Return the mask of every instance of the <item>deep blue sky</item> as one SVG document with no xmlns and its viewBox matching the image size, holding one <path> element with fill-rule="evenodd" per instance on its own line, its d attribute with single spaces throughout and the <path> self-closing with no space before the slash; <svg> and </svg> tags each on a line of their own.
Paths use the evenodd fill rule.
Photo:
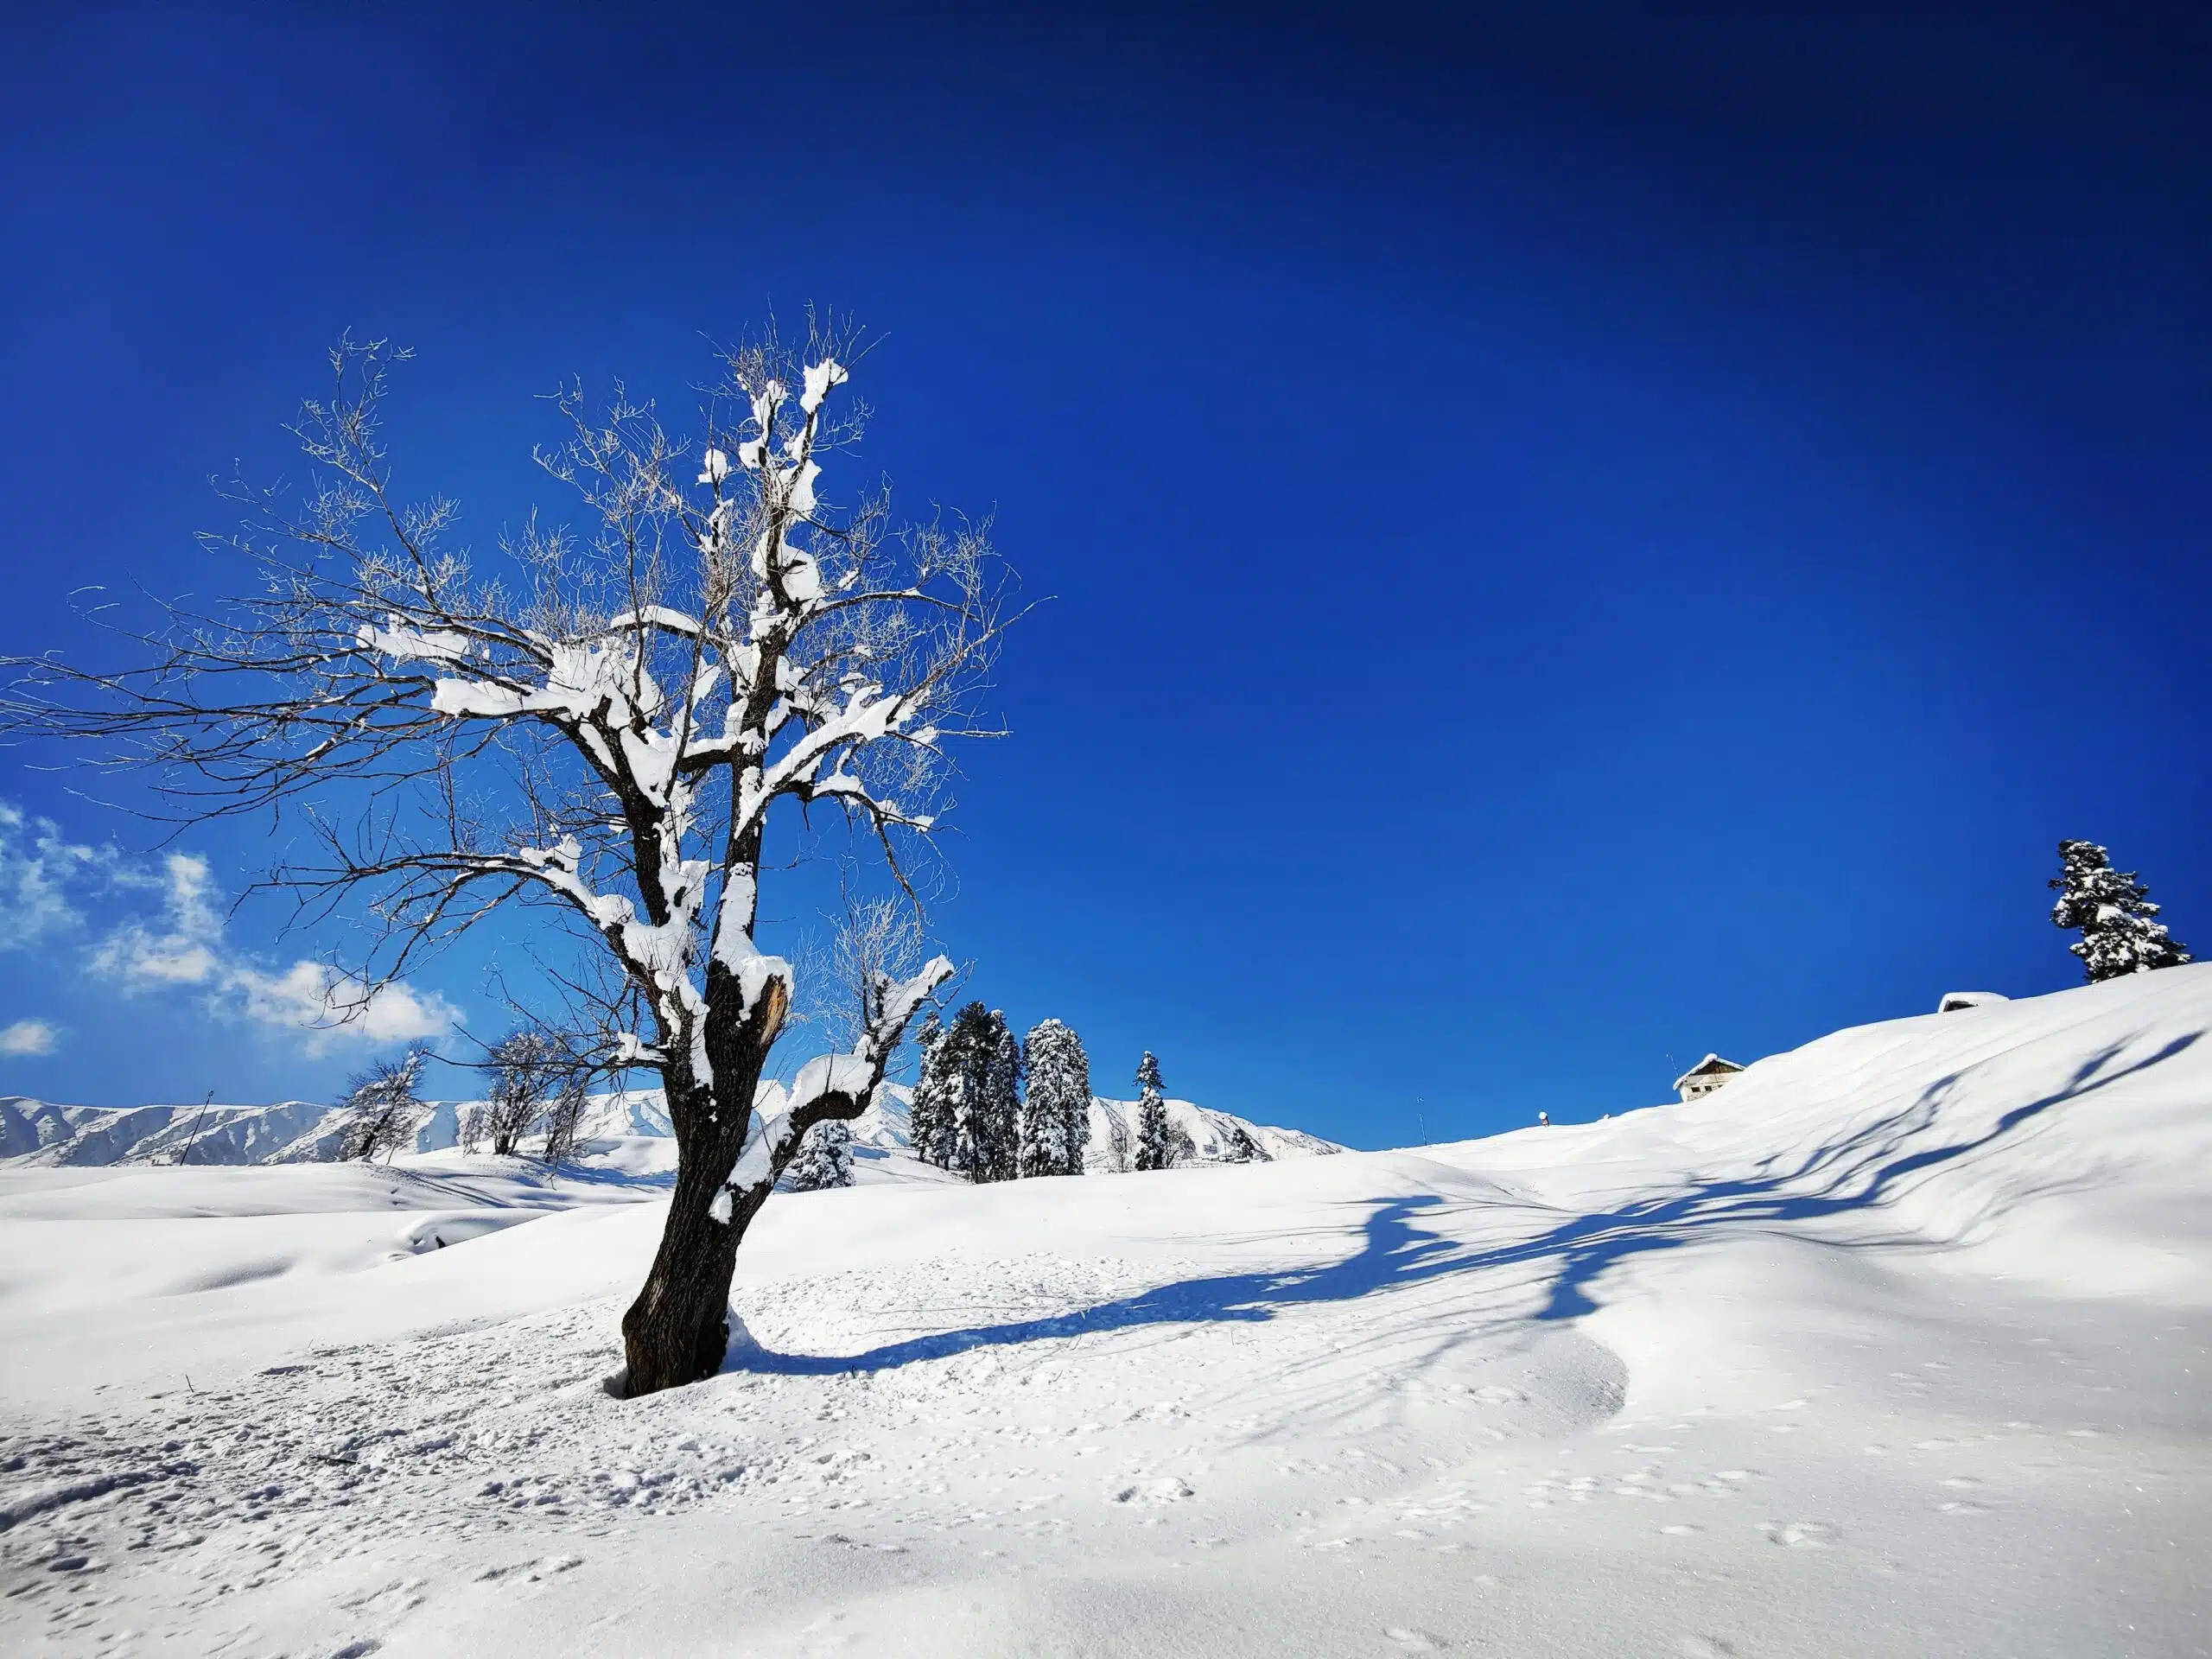
<svg viewBox="0 0 2212 1659">
<path fill-rule="evenodd" d="M 279 428 L 343 327 L 414 344 L 394 430 L 406 477 L 461 495 L 480 543 L 550 495 L 526 464 L 555 381 L 616 375 L 683 409 L 716 339 L 817 300 L 871 324 L 869 462 L 906 501 L 996 511 L 999 543 L 1046 607 L 1007 650 L 997 697 L 1015 736 L 968 755 L 941 938 L 1020 1026 L 1055 1014 L 1077 1027 L 1109 1090 L 1152 1047 L 1177 1094 L 1370 1147 L 1643 1105 L 1708 1048 L 1745 1060 L 1967 987 L 2033 994 L 2075 982 L 2044 892 L 2061 836 L 2094 836 L 2145 875 L 2178 936 L 2212 950 L 2212 30 L 2196 9 L 1646 7 L 1040 9 L 674 8 L 181 7 L 17 14 L 1 80 L 0 649 L 86 645 L 66 595 L 82 582 L 219 588 L 191 535 L 226 522 L 207 475 L 283 467 Z M 0 1021 L 48 1020 L 53 1052 L 0 1058 L 0 1090 L 96 1103 L 324 1092 L 354 1058 L 206 1018 L 189 995 L 118 996 L 83 968 L 107 919 L 92 896 L 31 947 L 0 953 Z M 86 844 L 148 837 L 0 753 L 0 796 Z M 480 951 L 424 976 L 486 1030 Z M 246 835 L 193 838 L 233 890 L 261 849 Z M 251 909 L 227 948 L 290 959 Z"/>
</svg>

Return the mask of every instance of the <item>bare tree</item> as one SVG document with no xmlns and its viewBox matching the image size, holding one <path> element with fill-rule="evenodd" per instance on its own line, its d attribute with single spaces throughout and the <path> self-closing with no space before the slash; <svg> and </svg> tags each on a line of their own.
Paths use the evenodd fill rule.
<svg viewBox="0 0 2212 1659">
<path fill-rule="evenodd" d="M 1105 1117 L 1107 1132 L 1105 1151 L 1106 1167 L 1112 1173 L 1128 1173 L 1132 1169 L 1134 1152 L 1129 1128 L 1125 1119 L 1116 1112 L 1109 1111 Z"/>
<path fill-rule="evenodd" d="M 381 1154 L 388 1160 L 412 1140 L 421 1123 L 425 1109 L 416 1092 L 421 1070 L 427 1057 L 424 1050 L 412 1049 L 397 1059 L 382 1062 L 350 1078 L 340 1105 L 348 1116 L 339 1147 L 341 1160 L 369 1161 Z"/>
<path fill-rule="evenodd" d="M 490 1051 L 493 1085 L 477 1118 L 476 1128 L 494 1155 L 515 1155 L 524 1136 L 537 1126 L 569 1067 L 565 1052 L 548 1033 L 524 1027 L 509 1034 Z"/>
<path fill-rule="evenodd" d="M 269 809 L 303 824 L 310 850 L 268 873 L 308 923 L 345 910 L 374 940 L 341 1019 L 426 952 L 512 903 L 543 905 L 589 947 L 563 985 L 582 1007 L 599 1074 L 657 1071 L 675 1128 L 679 1166 L 659 1252 L 623 1325 L 633 1394 L 711 1376 L 726 1354 L 728 1294 L 739 1241 L 809 1128 L 864 1110 L 918 1010 L 953 970 L 940 957 L 904 977 L 880 973 L 849 1046 L 802 1065 L 788 1085 L 762 1079 L 793 1002 L 791 966 L 755 943 L 765 852 L 804 811 L 843 820 L 912 896 L 908 862 L 926 840 L 945 740 L 981 732 L 970 708 L 1008 617 L 984 526 L 941 519 L 894 530 L 883 496 L 835 512 L 817 492 L 822 461 L 856 436 L 864 410 L 842 404 L 855 340 L 817 328 L 797 352 L 771 336 L 727 353 L 700 442 L 682 444 L 622 389 L 598 410 L 573 385 L 554 397 L 569 436 L 539 461 L 583 503 L 582 531 L 531 518 L 505 543 L 505 569 L 487 575 L 450 543 L 458 508 L 444 498 L 405 501 L 396 490 L 379 423 L 392 348 L 344 342 L 332 355 L 336 388 L 294 426 L 315 477 L 296 508 L 281 493 L 246 492 L 247 524 L 219 544 L 246 558 L 257 579 L 246 595 L 204 611 L 173 605 L 163 626 L 128 636 L 154 654 L 147 665 L 105 673 L 36 658 L 0 714 L 0 724 L 106 744 L 111 763 L 150 766 L 173 816 L 186 822 Z"/>
<path fill-rule="evenodd" d="M 541 1120 L 545 1132 L 542 1155 L 546 1164 L 555 1169 L 574 1158 L 588 1095 L 588 1073 L 573 1068 L 563 1077 L 545 1108 Z"/>
<path fill-rule="evenodd" d="M 923 940 L 919 906 L 890 896 L 855 895 L 849 877 L 842 885 L 844 912 L 835 934 L 825 975 L 830 1000 L 822 1012 L 826 1031 L 832 1043 L 850 1048 L 882 1017 L 885 1000 L 917 971 L 922 960 Z"/>
</svg>

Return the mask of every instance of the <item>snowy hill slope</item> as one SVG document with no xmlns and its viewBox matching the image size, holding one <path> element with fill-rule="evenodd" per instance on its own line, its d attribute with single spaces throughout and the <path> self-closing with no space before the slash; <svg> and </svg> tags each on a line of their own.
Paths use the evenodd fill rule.
<svg viewBox="0 0 2212 1659">
<path fill-rule="evenodd" d="M 619 1317 L 654 1248 L 658 1200 L 617 1178 L 514 1186 L 448 1153 L 382 1169 L 9 1168 L 0 1179 L 0 1644 L 111 1651 L 126 1629 L 185 1650 L 522 1654 L 612 1651 L 1661 1655 L 2190 1654 L 2204 1650 L 2201 1569 L 2212 1533 L 2212 965 L 1845 1032 L 1765 1062 L 1697 1103 L 1446 1147 L 982 1188 L 899 1184 L 774 1199 L 742 1251 L 733 1302 L 747 1333 L 716 1380 L 639 1402 L 608 1397 Z"/>
</svg>

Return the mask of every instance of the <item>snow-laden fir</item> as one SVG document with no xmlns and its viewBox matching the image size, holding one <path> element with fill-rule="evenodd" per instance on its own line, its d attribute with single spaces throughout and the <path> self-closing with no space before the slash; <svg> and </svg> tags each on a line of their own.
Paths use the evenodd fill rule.
<svg viewBox="0 0 2212 1659">
<path fill-rule="evenodd" d="M 1444 1147 L 983 1185 L 916 1179 L 779 1198 L 740 1259 L 730 1356 L 709 1381 L 633 1401 L 610 1396 L 620 1311 L 657 1237 L 662 1199 L 616 1166 L 653 1135 L 609 1135 L 594 1169 L 556 1181 L 527 1160 L 427 1151 L 385 1166 L 21 1163 L 0 1172 L 0 1646 L 11 1653 L 1213 1653 L 1837 1656 L 2194 1654 L 2205 1648 L 2203 1562 L 2211 1557 L 2212 966 L 2186 966 L 1846 1031 L 1764 1061 L 1697 1102 Z M 241 1117 L 224 1129 L 271 1153 L 312 1126 Z"/>
</svg>

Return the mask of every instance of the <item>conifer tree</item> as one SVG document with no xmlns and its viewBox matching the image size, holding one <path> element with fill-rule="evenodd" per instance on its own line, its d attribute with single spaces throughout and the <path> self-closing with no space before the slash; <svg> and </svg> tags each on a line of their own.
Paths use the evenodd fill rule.
<svg viewBox="0 0 2212 1659">
<path fill-rule="evenodd" d="M 803 1192 L 850 1186 L 854 1182 L 851 1149 L 852 1139 L 850 1124 L 842 1120 L 829 1120 L 810 1128 L 787 1171 L 786 1184 L 790 1191 Z"/>
<path fill-rule="evenodd" d="M 992 1010 L 985 1035 L 979 1116 L 983 1154 L 972 1179 L 980 1181 L 1003 1181 L 1016 1179 L 1020 1173 L 1020 1092 L 1026 1063 L 1020 1043 L 1011 1032 L 1002 1010 Z"/>
<path fill-rule="evenodd" d="M 1090 1090 L 1087 1056 L 1075 1031 L 1057 1019 L 1046 1019 L 1031 1031 L 1025 1046 L 1028 1084 L 1022 1109 L 1020 1173 L 1024 1176 L 1083 1174 L 1084 1148 L 1089 1136 Z"/>
<path fill-rule="evenodd" d="M 948 1154 L 944 1166 L 973 1179 L 988 1151 L 979 1112 L 988 1025 L 988 1010 L 978 1001 L 959 1009 L 938 1045 L 946 1090 L 947 1121 L 945 1135 Z"/>
<path fill-rule="evenodd" d="M 960 1010 L 947 1027 L 925 1027 L 923 1058 L 910 1116 L 910 1145 L 918 1159 L 981 1182 L 1014 1179 L 1019 1169 L 1019 1089 L 1022 1064 L 1020 1046 L 1007 1027 L 1003 1014 L 975 1001 Z"/>
<path fill-rule="evenodd" d="M 939 1167 L 949 1167 L 950 1157 L 950 1078 L 948 1070 L 955 1058 L 953 1052 L 938 1053 L 945 1033 L 934 1009 L 926 1015 L 918 1038 L 921 1058 L 919 1071 L 910 1107 L 909 1145 L 916 1159 Z"/>
<path fill-rule="evenodd" d="M 960 1021 L 942 1027 L 932 1015 L 923 1033 L 923 1074 L 913 1088 L 913 1112 L 909 1122 L 909 1138 L 917 1158 L 942 1170 L 965 1170 L 960 1157 L 960 1123 L 966 1114 L 971 1068 L 969 1065 L 969 1035 L 960 1031 Z"/>
<path fill-rule="evenodd" d="M 2053 907 L 2052 922 L 2061 929 L 2081 931 L 2082 938 L 2068 947 L 2083 963 L 2086 981 L 2091 982 L 2190 963 L 2191 956 L 2155 918 L 2161 907 L 2148 901 L 2147 889 L 2133 873 L 2112 869 L 2106 847 L 2083 840 L 2063 840 L 2059 845 L 2063 874 L 2048 884 L 2061 895 Z"/>
<path fill-rule="evenodd" d="M 1141 1088 L 1135 1162 L 1139 1171 L 1164 1169 L 1171 1166 L 1175 1153 L 1163 1095 L 1161 1077 L 1157 1058 L 1148 1051 L 1144 1053 L 1135 1078 Z"/>
</svg>

